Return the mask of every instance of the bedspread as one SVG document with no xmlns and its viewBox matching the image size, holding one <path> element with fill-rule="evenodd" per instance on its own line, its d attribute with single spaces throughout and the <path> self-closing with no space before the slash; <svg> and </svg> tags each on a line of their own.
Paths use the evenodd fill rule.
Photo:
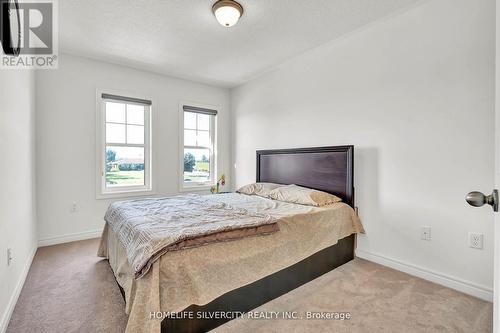
<svg viewBox="0 0 500 333">
<path fill-rule="evenodd" d="M 117 236 L 126 251 L 129 263 L 134 271 L 135 278 L 140 278 L 148 272 L 151 266 L 159 257 L 167 252 L 204 245 L 208 243 L 232 240 L 245 237 L 272 233 L 278 230 L 276 219 L 267 213 L 251 212 L 244 208 L 232 206 L 224 202 L 213 200 L 215 196 L 203 196 L 194 194 L 180 196 L 157 198 L 150 198 L 116 202 L 110 205 L 105 215 L 105 221 Z"/>
<path fill-rule="evenodd" d="M 106 225 L 102 235 L 99 253 L 107 258 L 117 281 L 124 291 L 126 304 L 125 311 L 129 316 L 126 333 L 151 332 L 160 332 L 161 319 L 151 318 L 151 313 L 159 311 L 179 312 L 192 304 L 203 305 L 230 291 L 258 280 L 296 263 L 354 233 L 364 233 L 363 227 L 353 209 L 344 203 L 337 203 L 323 208 L 286 203 L 254 196 L 233 193 L 229 194 L 213 195 L 213 200 L 227 203 L 234 207 L 243 208 L 251 212 L 269 214 L 278 220 L 279 231 L 263 237 L 248 237 L 229 242 L 219 242 L 179 251 L 167 252 L 156 261 L 146 275 L 139 279 L 134 279 L 134 274 L 128 262 L 125 250 L 114 232 Z"/>
</svg>

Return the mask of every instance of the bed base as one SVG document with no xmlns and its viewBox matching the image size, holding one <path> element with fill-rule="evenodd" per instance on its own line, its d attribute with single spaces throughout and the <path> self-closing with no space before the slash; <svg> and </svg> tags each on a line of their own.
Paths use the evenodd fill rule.
<svg viewBox="0 0 500 333">
<path fill-rule="evenodd" d="M 257 281 L 224 294 L 211 302 L 203 306 L 191 305 L 183 311 L 193 311 L 193 319 L 186 318 L 164 319 L 161 324 L 161 332 L 190 333 L 206 332 L 223 324 L 232 319 L 198 319 L 196 313 L 202 312 L 207 313 L 220 311 L 225 312 L 247 312 L 296 288 L 354 259 L 355 234 L 339 240 L 336 244 L 318 252 L 303 260 L 293 265 L 261 279 Z"/>
</svg>

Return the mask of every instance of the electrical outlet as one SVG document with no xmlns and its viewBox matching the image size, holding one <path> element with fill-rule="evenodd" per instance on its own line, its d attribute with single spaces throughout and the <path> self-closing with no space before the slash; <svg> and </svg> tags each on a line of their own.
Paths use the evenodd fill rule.
<svg viewBox="0 0 500 333">
<path fill-rule="evenodd" d="M 70 212 L 72 213 L 76 213 L 78 210 L 78 206 L 76 202 L 73 202 L 71 206 Z"/>
<path fill-rule="evenodd" d="M 421 226 L 421 240 L 431 241 L 431 227 L 429 226 Z"/>
<path fill-rule="evenodd" d="M 7 250 L 7 265 L 9 266 L 11 263 L 13 259 L 12 254 L 12 250 L 13 249 L 9 248 Z"/>
<path fill-rule="evenodd" d="M 469 233 L 469 246 L 470 248 L 483 249 L 483 241 L 484 237 L 482 233 Z"/>
</svg>

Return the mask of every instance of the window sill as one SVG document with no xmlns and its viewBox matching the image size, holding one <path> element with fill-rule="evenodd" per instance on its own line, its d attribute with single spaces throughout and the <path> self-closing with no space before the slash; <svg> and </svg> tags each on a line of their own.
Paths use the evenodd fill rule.
<svg viewBox="0 0 500 333">
<path fill-rule="evenodd" d="M 212 186 L 215 186 L 215 184 L 213 185 L 210 184 L 206 185 L 195 185 L 189 186 L 181 185 L 179 191 L 182 192 L 192 192 L 209 191 Z"/>
<path fill-rule="evenodd" d="M 142 189 L 138 190 L 130 190 L 111 192 L 101 193 L 97 193 L 96 195 L 96 199 L 101 200 L 107 199 L 122 198 L 126 198 L 144 196 L 152 196 L 156 194 L 152 189 L 148 190 Z"/>
</svg>

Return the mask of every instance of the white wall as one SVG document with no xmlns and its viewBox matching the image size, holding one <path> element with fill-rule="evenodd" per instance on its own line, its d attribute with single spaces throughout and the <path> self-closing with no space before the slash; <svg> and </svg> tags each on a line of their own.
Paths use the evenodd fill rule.
<svg viewBox="0 0 500 333">
<path fill-rule="evenodd" d="M 25 70 L 2 70 L 0 74 L 0 175 L 2 175 L 0 197 L 0 332 L 4 332 L 16 301 L 23 284 L 36 249 L 37 241 L 35 205 L 35 144 L 34 140 L 35 128 L 35 80 L 33 71 Z M 8 267 L 7 263 L 7 248 L 12 248 L 13 260 Z"/>
<path fill-rule="evenodd" d="M 36 78 L 37 110 L 37 170 L 39 237 L 42 245 L 92 236 L 98 237 L 104 223 L 103 217 L 110 200 L 96 200 L 95 181 L 96 155 L 95 140 L 96 88 L 103 88 L 152 96 L 155 102 L 153 106 L 153 130 L 154 160 L 153 164 L 155 175 L 153 182 L 157 195 L 172 195 L 178 193 L 179 161 L 179 102 L 184 101 L 223 106 L 218 118 L 219 173 L 229 171 L 230 158 L 229 137 L 230 122 L 228 108 L 229 90 L 141 71 L 106 63 L 68 55 L 61 55 L 58 70 L 40 71 Z M 77 212 L 71 213 L 72 202 L 77 204 Z"/>
<path fill-rule="evenodd" d="M 232 91 L 231 99 L 236 187 L 255 180 L 255 149 L 355 144 L 355 182 L 358 206 L 367 234 L 359 237 L 358 254 L 485 298 L 490 298 L 493 284 L 493 215 L 490 208 L 470 208 L 463 199 L 468 191 L 479 190 L 490 193 L 493 187 L 494 135 L 494 41 L 495 9 L 494 0 L 437 0 L 426 2 L 309 52 Z M 485 234 L 485 250 L 470 249 L 467 244 L 468 232 L 480 232 Z M 432 226 L 432 241 L 420 241 L 420 228 L 424 225 Z"/>
</svg>

